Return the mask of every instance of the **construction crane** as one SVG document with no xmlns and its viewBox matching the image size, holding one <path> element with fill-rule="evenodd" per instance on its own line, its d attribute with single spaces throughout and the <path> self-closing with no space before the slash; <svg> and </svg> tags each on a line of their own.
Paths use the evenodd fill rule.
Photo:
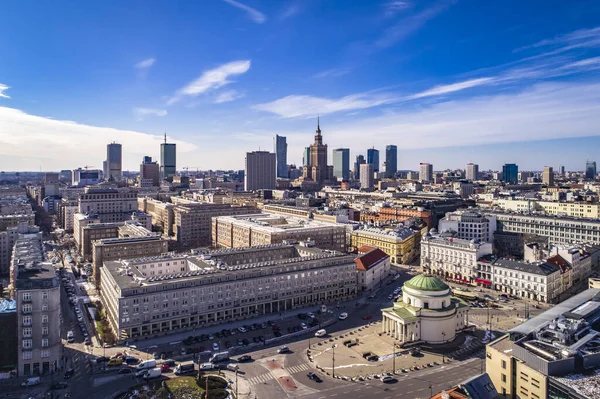
<svg viewBox="0 0 600 399">
<path fill-rule="evenodd" d="M 86 171 L 90 168 L 92 168 L 96 166 L 85 165 L 84 168 Z"/>
<path fill-rule="evenodd" d="M 196 169 L 196 173 L 198 173 L 199 169 L 199 167 L 193 167 L 185 166 L 181 168 L 184 170 L 185 170 L 185 176 L 188 176 L 189 175 L 189 171 L 190 167 L 192 169 Z"/>
</svg>

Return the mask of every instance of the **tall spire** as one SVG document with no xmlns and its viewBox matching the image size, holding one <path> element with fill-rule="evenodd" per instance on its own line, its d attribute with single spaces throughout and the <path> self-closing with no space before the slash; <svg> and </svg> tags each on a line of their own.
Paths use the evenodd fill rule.
<svg viewBox="0 0 600 399">
<path fill-rule="evenodd" d="M 164 142 L 166 145 L 167 141 L 166 131 L 165 129 L 164 138 Z"/>
</svg>

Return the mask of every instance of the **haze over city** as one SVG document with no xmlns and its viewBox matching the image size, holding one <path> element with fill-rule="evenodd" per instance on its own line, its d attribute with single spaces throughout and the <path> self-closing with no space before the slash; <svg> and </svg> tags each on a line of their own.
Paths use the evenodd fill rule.
<svg viewBox="0 0 600 399">
<path fill-rule="evenodd" d="M 452 1 L 236 1 L 154 2 L 136 1 L 78 5 L 60 1 L 39 3 L 5 2 L 1 5 L 0 51 L 0 170 L 58 170 L 90 164 L 100 168 L 107 142 L 117 141 L 123 145 L 123 169 L 135 170 L 143 155 L 157 156 L 164 132 L 178 147 L 178 164 L 203 169 L 243 169 L 245 151 L 271 149 L 274 134 L 288 137 L 288 163 L 301 165 L 303 148 L 311 142 L 318 114 L 328 148 L 345 147 L 351 150 L 351 159 L 373 146 L 381 151 L 390 143 L 399 146 L 398 169 L 417 169 L 419 162 L 431 162 L 438 169 L 462 167 L 466 161 L 479 162 L 481 169 L 499 169 L 504 162 L 517 162 L 522 170 L 541 170 L 544 165 L 561 163 L 571 170 L 584 170 L 585 159 L 593 159 L 600 143 L 598 128 L 600 121 L 600 26 L 600 5 L 593 1 L 564 2 L 530 1 L 486 2 Z"/>
</svg>

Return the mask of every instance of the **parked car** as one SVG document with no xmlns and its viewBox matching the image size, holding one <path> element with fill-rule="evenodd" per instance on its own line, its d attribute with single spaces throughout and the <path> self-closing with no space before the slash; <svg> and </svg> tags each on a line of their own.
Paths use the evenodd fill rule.
<svg viewBox="0 0 600 399">
<path fill-rule="evenodd" d="M 319 330 L 315 333 L 315 337 L 322 337 L 326 335 L 327 333 L 325 329 L 321 329 Z"/>
<path fill-rule="evenodd" d="M 108 367 L 112 367 L 119 366 L 123 364 L 123 359 L 119 357 L 120 358 L 114 358 L 109 360 L 107 364 Z"/>
<path fill-rule="evenodd" d="M 307 329 L 308 327 L 305 323 L 301 323 L 300 325 L 302 329 Z"/>
<path fill-rule="evenodd" d="M 59 382 L 52 384 L 50 387 L 51 390 L 57 390 L 64 389 L 68 387 L 68 384 L 64 382 Z"/>
<path fill-rule="evenodd" d="M 67 379 L 68 379 L 73 376 L 75 371 L 73 371 L 75 370 L 71 368 L 67 370 L 64 374 L 64 378 Z"/>
<path fill-rule="evenodd" d="M 238 327 L 239 332 L 241 333 L 245 333 L 247 330 L 243 327 Z"/>
<path fill-rule="evenodd" d="M 176 366 L 176 362 L 172 359 L 168 359 L 163 362 L 163 365 L 168 365 L 170 367 L 174 367 Z"/>
<path fill-rule="evenodd" d="M 390 383 L 396 380 L 395 379 L 395 378 L 391 376 L 387 375 L 383 376 L 379 379 L 384 383 Z"/>
<path fill-rule="evenodd" d="M 283 346 L 281 347 L 276 351 L 280 354 L 290 353 L 290 349 L 286 346 Z"/>
<path fill-rule="evenodd" d="M 238 362 L 242 363 L 251 361 L 252 359 L 253 358 L 249 355 L 244 355 L 238 358 Z"/>
<path fill-rule="evenodd" d="M 135 357 L 131 356 L 129 356 L 125 358 L 125 363 L 129 365 L 132 364 L 137 364 L 139 361 L 140 360 Z"/>
<path fill-rule="evenodd" d="M 109 358 L 105 356 L 100 356 L 95 359 L 96 363 L 101 363 L 105 362 L 109 360 Z"/>
<path fill-rule="evenodd" d="M 121 369 L 120 369 L 118 373 L 121 374 L 130 374 L 134 371 L 130 368 L 123 368 Z"/>
<path fill-rule="evenodd" d="M 322 382 L 322 380 L 319 375 L 313 372 L 308 372 L 307 375 L 308 378 L 316 382 Z"/>
<path fill-rule="evenodd" d="M 348 313 L 344 312 L 342 313 L 338 316 L 339 321 L 340 320 L 344 320 L 348 317 Z"/>
<path fill-rule="evenodd" d="M 219 347 L 218 343 L 214 342 L 212 345 L 213 352 L 214 351 L 219 351 Z"/>
<path fill-rule="evenodd" d="M 170 366 L 167 364 L 162 364 L 161 367 L 161 371 L 162 373 L 166 373 L 170 371 Z"/>
</svg>

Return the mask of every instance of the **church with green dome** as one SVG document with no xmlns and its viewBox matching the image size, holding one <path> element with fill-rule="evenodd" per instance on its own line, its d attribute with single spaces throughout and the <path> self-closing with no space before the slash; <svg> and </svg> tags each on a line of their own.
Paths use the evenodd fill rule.
<svg viewBox="0 0 600 399">
<path fill-rule="evenodd" d="M 383 332 L 402 342 L 423 341 L 429 343 L 437 344 L 451 341 L 455 338 L 457 333 L 468 327 L 468 314 L 470 307 L 463 301 L 452 296 L 451 288 L 439 278 L 427 275 L 417 275 L 403 284 L 402 291 L 402 296 L 389 308 L 382 309 L 383 323 Z"/>
</svg>

